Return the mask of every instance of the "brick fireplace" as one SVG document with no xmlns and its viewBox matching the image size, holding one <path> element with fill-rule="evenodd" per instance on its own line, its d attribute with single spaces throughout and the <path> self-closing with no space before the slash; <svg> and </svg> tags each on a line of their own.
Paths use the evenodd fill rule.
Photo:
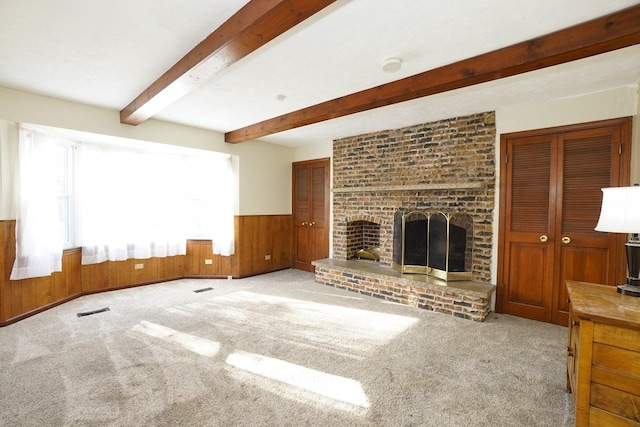
<svg viewBox="0 0 640 427">
<path fill-rule="evenodd" d="M 492 230 L 495 188 L 495 115 L 492 111 L 404 128 L 334 140 L 333 149 L 333 259 L 316 262 L 316 280 L 320 283 L 342 287 L 384 298 L 482 321 L 489 310 L 490 296 L 494 288 L 490 283 L 491 274 Z M 411 211 L 439 211 L 446 214 L 464 213 L 473 219 L 473 253 L 471 265 L 473 283 L 459 282 L 454 285 L 411 275 L 393 273 L 393 233 L 394 215 L 398 210 Z M 374 278 L 390 283 L 375 292 L 370 285 L 366 290 L 352 278 L 363 274 L 363 269 L 375 270 Z M 367 246 L 379 246 L 380 252 L 379 261 L 351 261 L 357 250 Z M 429 298 L 417 296 L 428 294 L 424 286 L 436 292 L 448 292 L 453 310 L 441 308 Z M 410 289 L 413 284 L 419 288 L 416 292 Z M 479 311 L 470 310 L 474 304 Z"/>
</svg>

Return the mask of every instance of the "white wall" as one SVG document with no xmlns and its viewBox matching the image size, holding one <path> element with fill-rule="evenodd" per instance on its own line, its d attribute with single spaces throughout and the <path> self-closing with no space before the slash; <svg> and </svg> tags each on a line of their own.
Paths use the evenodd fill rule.
<svg viewBox="0 0 640 427">
<path fill-rule="evenodd" d="M 0 219 L 11 219 L 16 218 L 17 202 L 16 182 L 17 154 L 17 147 L 18 133 L 17 128 L 14 123 L 0 119 Z"/>
<path fill-rule="evenodd" d="M 538 104 L 522 104 L 496 110 L 496 125 L 498 134 L 527 130 L 537 129 L 623 117 L 636 115 L 638 102 L 638 86 L 634 85 L 575 97 L 565 98 Z"/>
<path fill-rule="evenodd" d="M 640 147 L 639 112 L 638 108 L 640 101 L 638 90 L 638 85 L 616 89 L 542 103 L 516 105 L 496 110 L 496 165 L 500 165 L 500 135 L 506 133 L 544 128 L 623 117 L 634 116 L 634 136 L 631 159 L 631 183 L 638 182 L 640 178 Z M 496 196 L 493 228 L 494 232 L 492 263 L 492 284 L 497 282 L 498 217 L 499 207 L 499 193 L 496 187 Z M 496 167 L 496 185 L 498 186 L 500 168 Z"/>
<path fill-rule="evenodd" d="M 241 177 L 239 182 L 240 210 L 240 215 L 253 215 L 290 214 L 292 205 L 291 199 L 292 191 L 292 149 L 269 143 L 249 141 L 234 145 L 233 151 L 240 158 L 239 173 Z"/>
<path fill-rule="evenodd" d="M 296 162 L 324 158 L 332 158 L 332 151 L 333 141 L 328 141 L 325 143 L 319 143 L 307 145 L 300 146 L 293 149 L 293 162 Z"/>
<path fill-rule="evenodd" d="M 220 133 L 156 120 L 149 120 L 137 126 L 121 124 L 119 120 L 119 112 L 0 87 L 0 137 L 2 162 L 0 164 L 2 181 L 0 186 L 2 205 L 0 209 L 0 219 L 15 218 L 15 212 L 11 207 L 11 191 L 4 188 L 10 186 L 11 167 L 16 163 L 17 149 L 17 135 L 15 123 L 28 123 L 123 138 L 195 148 L 232 154 L 237 167 L 238 215 L 277 214 L 286 214 L 291 212 L 291 164 L 293 156 L 293 149 L 259 141 L 249 141 L 238 144 L 228 144 L 224 142 L 224 135 Z"/>
</svg>

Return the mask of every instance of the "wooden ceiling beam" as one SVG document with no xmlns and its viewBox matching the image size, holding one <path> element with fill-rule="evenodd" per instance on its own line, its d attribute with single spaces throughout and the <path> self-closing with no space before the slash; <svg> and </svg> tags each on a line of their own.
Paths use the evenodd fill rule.
<svg viewBox="0 0 640 427">
<path fill-rule="evenodd" d="M 336 0 L 251 0 L 246 5 L 208 36 L 145 90 L 120 112 L 120 123 L 138 125 L 189 92 L 214 74 L 231 65 L 336 1 Z"/>
<path fill-rule="evenodd" d="M 415 75 L 298 110 L 232 131 L 225 134 L 225 142 L 236 143 L 368 110 L 511 76 L 536 70 L 608 52 L 640 43 L 640 5 L 630 8 L 559 31 Z"/>
</svg>

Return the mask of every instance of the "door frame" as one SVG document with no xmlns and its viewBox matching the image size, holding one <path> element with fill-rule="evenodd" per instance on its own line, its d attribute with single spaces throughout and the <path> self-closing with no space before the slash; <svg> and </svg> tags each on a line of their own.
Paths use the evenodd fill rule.
<svg viewBox="0 0 640 427">
<path fill-rule="evenodd" d="M 554 134 L 612 126 L 619 126 L 621 130 L 620 141 L 620 153 L 626 156 L 626 161 L 620 162 L 619 177 L 620 186 L 628 186 L 630 182 L 630 165 L 632 145 L 632 117 L 623 117 L 619 118 L 537 129 L 500 134 L 499 199 L 499 204 L 497 252 L 498 256 L 497 265 L 497 274 L 495 306 L 496 312 L 504 313 L 504 296 L 506 289 L 504 274 L 505 260 L 506 217 L 508 212 L 506 204 L 507 194 L 507 175 L 506 170 L 507 140 L 515 138 L 529 137 L 547 134 Z M 627 239 L 627 235 L 619 234 L 616 238 L 616 246 L 621 249 L 616 252 L 616 268 L 618 272 L 618 280 L 622 282 L 626 273 L 626 260 L 622 249 Z"/>
</svg>

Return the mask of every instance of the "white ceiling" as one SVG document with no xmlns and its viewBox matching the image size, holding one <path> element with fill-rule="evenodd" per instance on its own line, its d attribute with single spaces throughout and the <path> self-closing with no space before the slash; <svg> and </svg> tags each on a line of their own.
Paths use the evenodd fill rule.
<svg viewBox="0 0 640 427">
<path fill-rule="evenodd" d="M 637 0 L 340 0 L 221 72 L 153 117 L 157 119 L 226 132 L 295 110 L 415 74 L 542 35 L 638 4 Z M 106 0 L 0 0 L 0 86 L 36 93 L 120 111 L 169 68 L 245 4 L 247 0 Z M 498 109 L 505 106 L 574 96 L 624 86 L 637 85 L 640 81 L 640 45 L 567 64 L 386 107 L 263 137 L 264 141 L 290 146 L 326 141 L 357 134 L 412 125 L 465 114 Z M 389 58 L 402 58 L 402 69 L 395 73 L 382 72 L 382 62 Z"/>
</svg>

